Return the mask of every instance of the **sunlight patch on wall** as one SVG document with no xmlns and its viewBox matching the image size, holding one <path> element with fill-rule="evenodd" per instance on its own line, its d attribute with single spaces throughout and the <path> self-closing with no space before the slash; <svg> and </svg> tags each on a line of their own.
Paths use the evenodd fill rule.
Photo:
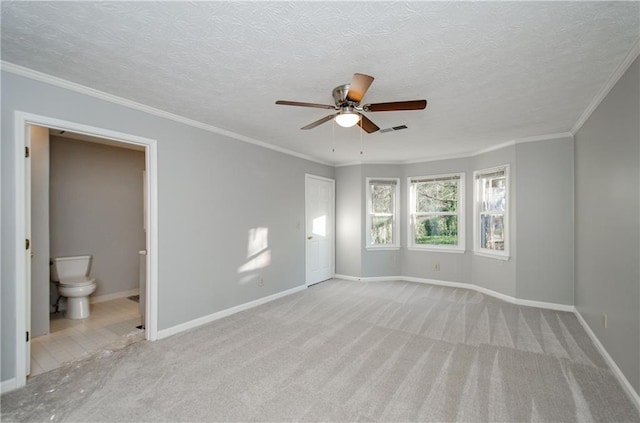
<svg viewBox="0 0 640 423">
<path fill-rule="evenodd" d="M 247 262 L 238 268 L 238 273 L 244 273 L 264 268 L 270 265 L 271 259 L 271 252 L 268 247 L 268 228 L 262 227 L 251 228 L 248 233 L 247 256 Z"/>
<path fill-rule="evenodd" d="M 256 255 L 268 248 L 268 228 L 262 227 L 254 228 L 249 230 L 248 237 L 247 258 L 251 258 L 251 257 Z"/>
</svg>

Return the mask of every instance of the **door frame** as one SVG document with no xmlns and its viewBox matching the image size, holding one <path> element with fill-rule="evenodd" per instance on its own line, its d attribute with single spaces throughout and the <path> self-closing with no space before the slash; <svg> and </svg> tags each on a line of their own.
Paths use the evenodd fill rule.
<svg viewBox="0 0 640 423">
<path fill-rule="evenodd" d="M 331 183 L 332 200 L 331 209 L 331 219 L 332 223 L 333 239 L 331 245 L 332 250 L 331 255 L 332 264 L 331 265 L 331 277 L 335 277 L 335 267 L 336 259 L 335 261 L 336 241 L 336 223 L 335 219 L 336 215 L 335 207 L 336 201 L 335 179 L 325 177 L 313 174 L 305 173 L 305 204 L 304 206 L 305 210 L 304 223 L 305 255 L 305 286 L 309 287 L 311 285 L 307 279 L 307 252 L 308 244 L 306 240 L 308 234 L 306 224 L 307 226 L 307 213 L 308 187 L 307 183 L 309 179 L 315 179 Z"/>
<path fill-rule="evenodd" d="M 16 278 L 15 295 L 16 312 L 15 321 L 15 345 L 16 357 L 15 364 L 16 388 L 26 385 L 27 372 L 26 351 L 27 311 L 31 306 L 26 304 L 27 285 L 27 266 L 31 264 L 26 260 L 25 241 L 28 227 L 31 223 L 26 220 L 27 183 L 31 183 L 26 174 L 25 149 L 27 142 L 28 125 L 34 125 L 48 128 L 73 132 L 116 141 L 127 144 L 145 147 L 145 163 L 147 174 L 146 194 L 147 204 L 146 217 L 148 228 L 146 235 L 147 265 L 146 285 L 147 291 L 145 324 L 145 338 L 152 341 L 157 339 L 158 309 L 158 217 L 157 140 L 119 132 L 97 127 L 19 111 L 15 111 L 14 117 L 15 181 L 15 274 Z"/>
</svg>

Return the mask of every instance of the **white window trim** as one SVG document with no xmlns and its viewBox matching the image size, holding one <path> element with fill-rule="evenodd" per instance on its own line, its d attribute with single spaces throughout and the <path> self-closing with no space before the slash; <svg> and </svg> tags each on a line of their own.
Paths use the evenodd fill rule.
<svg viewBox="0 0 640 423">
<path fill-rule="evenodd" d="M 366 189 L 365 228 L 366 237 L 365 246 L 366 250 L 373 250 L 377 251 L 390 250 L 399 250 L 401 244 L 400 221 L 400 178 L 376 177 L 367 177 L 365 185 Z M 370 182 L 373 181 L 384 181 L 395 182 L 395 193 L 393 227 L 394 240 L 393 244 L 377 245 L 372 245 L 370 228 L 371 224 L 371 197 Z"/>
<path fill-rule="evenodd" d="M 506 261 L 510 259 L 510 226 L 511 203 L 510 180 L 510 165 L 506 164 L 489 168 L 476 170 L 473 174 L 473 212 L 474 220 L 473 224 L 474 232 L 474 247 L 473 251 L 474 255 L 495 259 Z M 503 221 L 504 229 L 505 249 L 502 251 L 488 249 L 480 247 L 480 235 L 481 225 L 479 224 L 480 218 L 478 179 L 478 175 L 493 173 L 504 170 L 506 178 L 506 208 Z"/>
<path fill-rule="evenodd" d="M 466 175 L 463 171 L 458 173 L 453 173 L 422 176 L 413 176 L 407 178 L 407 243 L 407 249 L 411 251 L 426 251 L 452 253 L 464 254 L 466 250 L 465 237 L 466 228 L 465 223 L 466 210 L 465 207 L 465 181 Z M 455 177 L 459 177 L 460 182 L 459 187 L 458 224 L 458 246 L 442 245 L 425 245 L 415 244 L 413 227 L 414 223 L 411 200 L 412 180 L 419 179 L 429 179 Z"/>
</svg>

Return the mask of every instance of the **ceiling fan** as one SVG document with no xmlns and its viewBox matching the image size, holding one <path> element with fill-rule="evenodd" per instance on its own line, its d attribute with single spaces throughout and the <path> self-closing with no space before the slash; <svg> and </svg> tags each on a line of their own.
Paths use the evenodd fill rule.
<svg viewBox="0 0 640 423">
<path fill-rule="evenodd" d="M 363 114 L 363 112 L 397 111 L 416 110 L 421 110 L 426 108 L 427 100 L 416 100 L 366 104 L 361 106 L 360 103 L 366 92 L 375 78 L 366 74 L 355 73 L 350 84 L 341 85 L 333 89 L 333 96 L 335 105 L 279 100 L 275 103 L 279 105 L 299 106 L 334 110 L 338 111 L 305 126 L 300 129 L 305 130 L 314 128 L 334 118 L 340 126 L 347 127 L 351 127 L 357 124 L 368 133 L 373 133 L 381 129 Z"/>
</svg>

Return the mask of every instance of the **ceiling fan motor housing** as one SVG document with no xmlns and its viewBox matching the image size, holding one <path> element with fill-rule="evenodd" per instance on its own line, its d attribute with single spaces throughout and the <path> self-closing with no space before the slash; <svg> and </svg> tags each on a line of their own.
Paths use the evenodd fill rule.
<svg viewBox="0 0 640 423">
<path fill-rule="evenodd" d="M 347 97 L 350 86 L 350 84 L 344 84 L 337 87 L 333 89 L 333 95 L 334 101 L 337 107 L 342 107 L 348 105 L 348 103 L 353 103 L 346 99 Z"/>
</svg>

